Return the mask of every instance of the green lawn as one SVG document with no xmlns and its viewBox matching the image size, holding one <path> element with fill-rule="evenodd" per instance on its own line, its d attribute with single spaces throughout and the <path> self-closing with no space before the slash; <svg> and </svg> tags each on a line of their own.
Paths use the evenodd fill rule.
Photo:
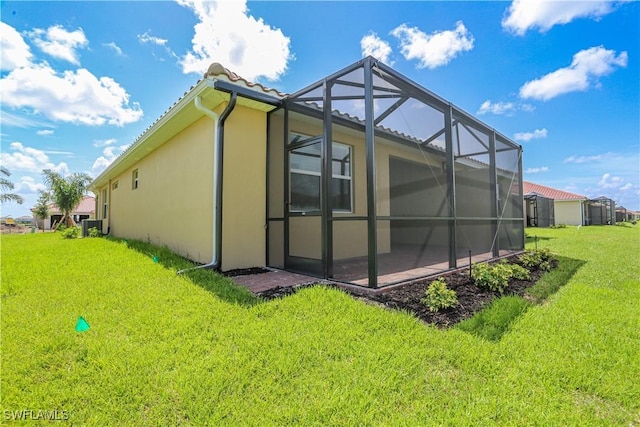
<svg viewBox="0 0 640 427">
<path fill-rule="evenodd" d="M 537 245 L 584 263 L 569 281 L 543 303 L 531 307 L 513 322 L 499 341 L 487 341 L 456 328 L 442 330 L 426 326 L 405 313 L 393 312 L 356 301 L 338 289 L 308 288 L 293 296 L 264 303 L 209 272 L 197 271 L 182 277 L 175 274 L 185 263 L 147 245 L 97 239 L 64 240 L 53 234 L 2 236 L 1 333 L 1 404 L 3 422 L 15 411 L 63 411 L 75 425 L 412 425 L 640 425 L 640 226 L 596 226 L 548 230 L 528 229 L 527 234 L 539 236 Z M 89 321 L 90 331 L 79 333 L 74 328 L 79 315 Z"/>
</svg>

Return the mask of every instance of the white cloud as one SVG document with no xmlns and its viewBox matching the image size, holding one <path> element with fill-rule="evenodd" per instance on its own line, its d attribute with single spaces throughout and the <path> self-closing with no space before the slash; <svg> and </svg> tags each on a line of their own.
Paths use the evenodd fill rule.
<svg viewBox="0 0 640 427">
<path fill-rule="evenodd" d="M 549 170 L 549 168 L 545 166 L 542 167 L 530 168 L 528 168 L 525 172 L 525 173 L 532 174 L 548 172 Z"/>
<path fill-rule="evenodd" d="M 93 163 L 91 172 L 92 176 L 97 177 L 101 173 L 121 154 L 125 151 L 128 146 L 126 145 L 119 146 L 107 146 L 103 151 L 103 155 L 98 157 Z"/>
<path fill-rule="evenodd" d="M 80 65 L 77 49 L 84 48 L 88 45 L 88 41 L 82 29 L 80 28 L 74 31 L 68 31 L 59 25 L 49 27 L 46 31 L 42 29 L 36 29 L 31 32 L 27 33 L 36 45 L 45 53 L 55 58 L 67 61 L 75 65 Z"/>
<path fill-rule="evenodd" d="M 17 108 L 30 108 L 52 120 L 87 125 L 102 125 L 106 123 L 119 126 L 139 120 L 144 115 L 137 102 L 130 106 L 128 93 L 115 81 L 109 77 L 98 78 L 84 68 L 73 71 L 56 72 L 47 63 L 29 67 L 16 69 L 0 80 L 0 90 L 3 94 L 3 103 L 7 106 Z"/>
<path fill-rule="evenodd" d="M 523 141 L 527 142 L 533 139 L 537 139 L 546 138 L 548 133 L 547 128 L 537 129 L 532 132 L 522 132 L 514 134 L 514 139 L 517 141 Z"/>
<path fill-rule="evenodd" d="M 620 188 L 625 179 L 618 176 L 613 176 L 609 173 L 605 173 L 602 177 L 598 183 L 598 186 L 602 189 Z"/>
<path fill-rule="evenodd" d="M 573 155 L 563 160 L 563 163 L 572 163 L 581 164 L 585 163 L 596 162 L 607 159 L 611 158 L 613 155 L 613 153 L 610 152 L 602 154 L 589 156 L 579 155 Z"/>
<path fill-rule="evenodd" d="M 124 54 L 121 48 L 114 42 L 109 42 L 111 43 L 103 43 L 103 46 L 108 48 L 112 50 L 119 56 L 124 56 Z"/>
<path fill-rule="evenodd" d="M 518 35 L 524 35 L 528 29 L 538 28 L 540 32 L 545 32 L 555 25 L 569 23 L 575 19 L 584 17 L 597 19 L 613 11 L 617 2 L 609 1 L 592 0 L 588 1 L 551 1 L 529 0 L 514 0 L 509 8 L 506 12 L 502 22 L 502 27 Z"/>
<path fill-rule="evenodd" d="M 617 57 L 615 51 L 600 46 L 583 50 L 575 54 L 570 66 L 556 70 L 538 79 L 527 82 L 520 89 L 520 97 L 525 98 L 531 98 L 546 101 L 563 94 L 575 91 L 585 91 L 592 85 L 597 83 L 597 78 L 612 73 L 616 67 L 626 67 L 628 59 L 627 51 L 623 51 Z"/>
<path fill-rule="evenodd" d="M 149 30 L 141 35 L 137 35 L 137 38 L 141 43 L 146 44 L 155 44 L 161 46 L 165 46 L 169 40 L 149 35 Z"/>
<path fill-rule="evenodd" d="M 212 62 L 218 62 L 247 79 L 252 80 L 264 77 L 270 80 L 277 80 L 285 73 L 288 61 L 293 58 L 290 52 L 290 39 L 284 35 L 280 29 L 272 27 L 264 22 L 261 18 L 256 19 L 247 12 L 246 0 L 236 1 L 216 1 L 178 0 L 178 3 L 191 9 L 199 20 L 194 29 L 194 36 L 192 40 L 192 50 L 185 55 L 181 62 L 184 73 L 204 74 Z"/>
<path fill-rule="evenodd" d="M 62 162 L 57 165 L 51 162 L 47 154 L 43 151 L 30 147 L 25 147 L 21 142 L 14 142 L 10 144 L 10 152 L 4 152 L 0 153 L 0 163 L 10 170 L 33 172 L 34 173 L 40 173 L 45 169 L 51 169 L 63 174 L 69 174 L 68 164 Z"/>
<path fill-rule="evenodd" d="M 521 110 L 521 111 L 530 112 L 536 108 L 529 104 L 523 104 L 511 102 L 496 102 L 494 103 L 489 100 L 485 100 L 481 105 L 477 112 L 478 116 L 479 115 L 490 113 L 496 115 L 500 115 L 513 116 L 515 112 Z"/>
<path fill-rule="evenodd" d="M 37 135 L 44 136 L 49 136 L 53 135 L 55 131 L 51 129 L 44 129 L 37 131 Z"/>
<path fill-rule="evenodd" d="M 426 68 L 433 69 L 447 64 L 461 52 L 472 50 L 474 43 L 474 38 L 467 30 L 462 21 L 457 21 L 455 30 L 449 30 L 427 34 L 416 27 L 411 28 L 403 24 L 393 30 L 391 34 L 399 39 L 402 55 L 408 60 L 416 59 L 419 61 L 418 68 Z"/>
<path fill-rule="evenodd" d="M 22 176 L 19 181 L 15 183 L 15 191 L 23 194 L 36 193 L 39 191 L 46 191 L 46 186 L 40 182 L 36 182 L 34 178 L 29 176 Z"/>
<path fill-rule="evenodd" d="M 28 66 L 31 62 L 33 56 L 28 45 L 25 42 L 21 35 L 12 27 L 3 22 L 0 22 L 0 69 L 5 70 L 10 70 L 21 67 Z"/>
<path fill-rule="evenodd" d="M 93 142 L 93 146 L 96 147 L 102 147 L 112 145 L 116 143 L 118 139 L 112 138 L 104 140 L 94 140 Z"/>
<path fill-rule="evenodd" d="M 21 128 L 38 127 L 50 126 L 50 124 L 38 119 L 32 118 L 26 115 L 17 115 L 3 109 L 0 114 L 0 122 L 2 127 L 17 127 Z"/>
<path fill-rule="evenodd" d="M 371 33 L 363 37 L 360 42 L 362 54 L 362 57 L 371 56 L 386 64 L 391 65 L 390 57 L 392 50 L 388 42 L 378 37 L 376 33 L 372 32 Z"/>
</svg>

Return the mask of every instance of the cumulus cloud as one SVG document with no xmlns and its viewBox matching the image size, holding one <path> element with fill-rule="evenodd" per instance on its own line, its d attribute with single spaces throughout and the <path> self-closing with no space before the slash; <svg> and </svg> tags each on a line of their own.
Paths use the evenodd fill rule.
<svg viewBox="0 0 640 427">
<path fill-rule="evenodd" d="M 163 39 L 155 36 L 150 36 L 149 31 L 145 32 L 145 33 L 137 35 L 137 39 L 138 39 L 140 43 L 147 44 L 154 44 L 160 46 L 166 46 L 166 45 L 168 41 L 167 39 Z"/>
<path fill-rule="evenodd" d="M 0 70 L 10 70 L 21 67 L 27 66 L 30 64 L 33 57 L 29 47 L 19 33 L 14 28 L 3 22 L 0 22 Z"/>
<path fill-rule="evenodd" d="M 627 67 L 628 53 L 624 51 L 617 55 L 615 51 L 605 49 L 602 45 L 583 50 L 575 54 L 570 66 L 556 70 L 538 79 L 527 82 L 520 89 L 520 97 L 546 101 L 563 94 L 578 91 L 586 91 L 591 85 L 598 85 L 598 78 L 610 74 L 618 67 Z"/>
<path fill-rule="evenodd" d="M 545 166 L 541 167 L 529 168 L 524 172 L 530 174 L 534 174 L 548 172 L 549 170 L 549 168 Z"/>
<path fill-rule="evenodd" d="M 391 34 L 400 40 L 401 54 L 408 60 L 418 59 L 418 68 L 426 68 L 433 69 L 447 64 L 462 52 L 471 50 L 474 45 L 474 38 L 464 25 L 462 21 L 457 21 L 455 30 L 449 30 L 427 34 L 416 27 L 408 27 L 405 23 L 392 30 Z"/>
<path fill-rule="evenodd" d="M 583 1 L 551 1 L 529 0 L 514 0 L 509 8 L 506 12 L 502 22 L 503 28 L 518 35 L 524 35 L 528 29 L 538 28 L 540 32 L 546 32 L 552 27 L 559 24 L 566 24 L 578 18 L 588 18 L 597 19 L 613 11 L 618 2 L 597 0 Z"/>
<path fill-rule="evenodd" d="M 58 25 L 49 27 L 47 30 L 40 29 L 36 29 L 28 33 L 29 36 L 33 41 L 37 47 L 45 53 L 55 58 L 67 61 L 75 65 L 79 65 L 80 63 L 77 50 L 81 48 L 85 48 L 89 43 L 82 29 L 80 28 L 71 32 Z"/>
<path fill-rule="evenodd" d="M 128 146 L 127 145 L 115 146 L 109 146 L 105 147 L 102 155 L 97 158 L 94 162 L 92 166 L 91 172 L 92 176 L 97 177 L 101 173 L 121 154 L 125 151 Z"/>
<path fill-rule="evenodd" d="M 46 191 L 46 187 L 42 182 L 37 182 L 33 177 L 29 176 L 22 176 L 19 181 L 15 185 L 15 191 L 19 193 L 24 194 L 36 193 L 40 191 Z"/>
<path fill-rule="evenodd" d="M 116 81 L 109 77 L 98 78 L 87 70 L 82 68 L 75 71 L 66 71 L 59 73 L 45 63 L 16 69 L 0 80 L 0 90 L 3 94 L 3 102 L 6 106 L 16 108 L 29 108 L 55 121 L 89 125 L 99 125 L 108 124 L 121 126 L 138 120 L 143 116 L 143 112 L 137 103 L 130 104 L 129 95 Z"/>
<path fill-rule="evenodd" d="M 216 1 L 178 0 L 178 3 L 192 10 L 200 21 L 195 25 L 191 49 L 181 60 L 183 72 L 203 74 L 212 62 L 218 62 L 247 79 L 255 80 L 261 77 L 271 80 L 277 80 L 286 72 L 288 62 L 292 57 L 290 50 L 290 39 L 283 34 L 281 30 L 270 26 L 260 18 L 256 19 L 247 12 L 246 0 L 236 1 Z"/>
<path fill-rule="evenodd" d="M 602 177 L 598 183 L 598 186 L 602 189 L 621 188 L 624 181 L 623 177 L 614 176 L 609 173 L 605 173 Z"/>
<path fill-rule="evenodd" d="M 548 133 L 547 128 L 537 129 L 532 132 L 522 132 L 514 134 L 514 139 L 517 141 L 523 141 L 527 142 L 533 139 L 537 139 L 546 138 Z"/>
<path fill-rule="evenodd" d="M 392 49 L 388 42 L 379 38 L 377 34 L 372 32 L 363 37 L 360 42 L 362 54 L 362 57 L 371 56 L 386 64 L 391 65 L 390 58 L 392 51 Z"/>
<path fill-rule="evenodd" d="M 51 129 L 44 129 L 37 131 L 37 135 L 44 136 L 49 136 L 53 135 L 55 131 Z"/>
<path fill-rule="evenodd" d="M 129 94 L 111 77 L 97 77 L 84 68 L 59 72 L 54 69 L 45 61 L 36 63 L 31 56 L 25 54 L 29 49 L 17 49 L 22 55 L 14 54 L 13 63 L 22 63 L 0 79 L 0 92 L 3 96 L 3 107 L 26 109 L 19 116 L 13 115 L 3 109 L 2 124 L 22 127 L 39 126 L 38 121 L 25 117 L 26 114 L 42 115 L 51 120 L 78 124 L 93 125 L 111 124 L 121 126 L 138 120 L 143 116 L 143 112 L 137 103 L 130 103 Z M 32 31 L 50 39 L 51 44 L 43 48 L 60 57 L 67 55 L 70 62 L 77 61 L 73 47 L 82 45 L 82 40 L 86 40 L 81 29 L 71 33 L 59 27 L 51 27 L 46 33 L 42 30 Z M 24 43 L 24 39 L 11 27 L 5 32 L 5 24 L 2 26 L 2 37 L 8 34 L 13 47 L 21 44 L 17 41 Z M 65 42 L 68 49 L 64 50 Z M 19 40 L 14 37 L 16 33 Z M 3 49 L 3 62 L 5 53 Z"/>
<path fill-rule="evenodd" d="M 57 165 L 50 161 L 49 157 L 44 151 L 30 147 L 25 147 L 21 142 L 12 142 L 9 147 L 9 152 L 5 151 L 0 154 L 0 163 L 10 170 L 31 172 L 36 173 L 40 173 L 45 169 L 50 169 L 66 175 L 70 172 L 67 164 L 62 162 Z"/>
</svg>

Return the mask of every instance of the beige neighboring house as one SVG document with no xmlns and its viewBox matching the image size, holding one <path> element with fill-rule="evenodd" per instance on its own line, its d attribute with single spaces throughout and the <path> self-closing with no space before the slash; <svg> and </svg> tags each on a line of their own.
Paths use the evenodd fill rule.
<svg viewBox="0 0 640 427">
<path fill-rule="evenodd" d="M 584 206 L 588 199 L 587 197 L 577 194 L 530 182 L 524 181 L 524 194 L 536 193 L 554 201 L 554 217 L 555 225 L 586 225 L 585 222 Z"/>
<path fill-rule="evenodd" d="M 96 195 L 97 219 L 102 221 L 102 231 L 116 237 L 140 239 L 164 246 L 206 267 L 224 270 L 269 266 L 368 287 L 377 287 L 453 269 L 473 260 L 486 260 L 524 250 L 524 239 L 521 147 L 484 123 L 371 57 L 367 57 L 290 95 L 248 81 L 214 62 L 201 80 L 159 118 L 89 186 Z"/>
<path fill-rule="evenodd" d="M 70 215 L 79 226 L 82 219 L 91 219 L 95 218 L 95 211 L 96 199 L 92 196 L 86 195 Z M 34 221 L 36 221 L 36 225 L 39 229 L 50 230 L 62 219 L 62 213 L 56 205 L 52 203 L 49 206 L 49 216 L 43 220 L 39 218 L 36 219 L 34 214 Z"/>
</svg>

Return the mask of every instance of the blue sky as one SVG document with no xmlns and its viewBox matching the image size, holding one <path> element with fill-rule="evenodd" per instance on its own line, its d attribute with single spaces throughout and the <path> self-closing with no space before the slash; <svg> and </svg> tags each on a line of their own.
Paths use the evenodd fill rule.
<svg viewBox="0 0 640 427">
<path fill-rule="evenodd" d="M 1 2 L 1 164 L 11 170 L 16 192 L 25 197 L 25 204 L 2 204 L 2 215 L 19 216 L 28 214 L 43 186 L 41 172 L 45 167 L 65 173 L 84 172 L 96 176 L 201 77 L 209 63 L 219 62 L 243 77 L 290 94 L 370 54 L 493 127 L 524 146 L 524 179 L 591 197 L 607 196 L 629 209 L 640 210 L 640 4 L 636 2 L 585 1 L 441 2 L 320 2 L 313 1 L 207 2 L 184 0 L 176 2 Z"/>
</svg>

